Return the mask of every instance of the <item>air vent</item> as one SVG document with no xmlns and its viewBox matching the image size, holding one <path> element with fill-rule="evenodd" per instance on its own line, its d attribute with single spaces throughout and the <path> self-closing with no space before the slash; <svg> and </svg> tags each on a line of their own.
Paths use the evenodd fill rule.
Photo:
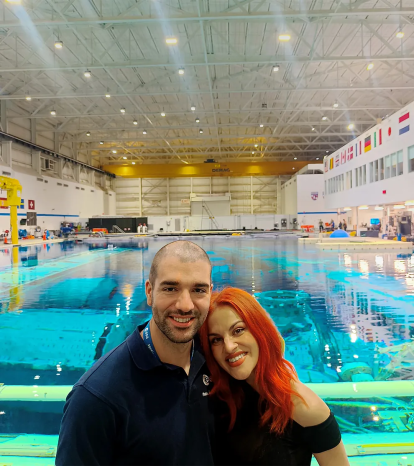
<svg viewBox="0 0 414 466">
<path fill-rule="evenodd" d="M 83 189 L 82 187 L 81 190 L 85 191 L 84 187 Z"/>
<path fill-rule="evenodd" d="M 109 196 L 112 196 L 112 194 L 109 194 Z"/>
<path fill-rule="evenodd" d="M 66 184 L 62 185 L 65 187 L 68 187 L 68 185 Z"/>
<path fill-rule="evenodd" d="M 41 178 L 37 178 L 37 181 L 41 182 L 45 181 Z"/>
<path fill-rule="evenodd" d="M 44 183 L 48 183 L 48 180 L 44 180 Z"/>
<path fill-rule="evenodd" d="M 61 185 L 63 184 L 58 182 L 57 185 L 59 186 L 63 186 Z"/>
<path fill-rule="evenodd" d="M 11 176 L 11 172 L 3 171 L 2 170 L 2 175 L 9 176 Z"/>
<path fill-rule="evenodd" d="M 78 190 L 81 188 L 77 187 L 75 188 Z"/>
<path fill-rule="evenodd" d="M 96 191 L 92 190 L 91 190 L 92 193 Z"/>
</svg>

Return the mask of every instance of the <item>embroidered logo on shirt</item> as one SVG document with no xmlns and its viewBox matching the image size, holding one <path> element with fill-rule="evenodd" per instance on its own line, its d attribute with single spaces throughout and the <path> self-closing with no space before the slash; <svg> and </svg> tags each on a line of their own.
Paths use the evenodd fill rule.
<svg viewBox="0 0 414 466">
<path fill-rule="evenodd" d="M 207 387 L 210 383 L 210 379 L 209 376 L 205 375 L 203 375 L 203 382 Z"/>
</svg>

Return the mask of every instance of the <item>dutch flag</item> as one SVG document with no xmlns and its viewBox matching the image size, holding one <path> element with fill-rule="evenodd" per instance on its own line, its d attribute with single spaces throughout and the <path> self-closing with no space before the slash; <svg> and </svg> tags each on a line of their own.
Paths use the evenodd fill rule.
<svg viewBox="0 0 414 466">
<path fill-rule="evenodd" d="M 406 113 L 399 117 L 399 135 L 401 135 L 409 131 L 410 129 L 409 121 L 410 117 L 410 116 L 409 112 L 406 112 Z"/>
</svg>

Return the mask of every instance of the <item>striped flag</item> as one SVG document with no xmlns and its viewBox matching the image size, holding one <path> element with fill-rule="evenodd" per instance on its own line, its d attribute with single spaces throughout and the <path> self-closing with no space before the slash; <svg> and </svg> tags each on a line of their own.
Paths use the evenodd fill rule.
<svg viewBox="0 0 414 466">
<path fill-rule="evenodd" d="M 325 158 L 324 163 L 324 168 L 325 172 L 328 172 L 329 169 L 328 164 L 328 160 L 329 159 Z"/>
<path fill-rule="evenodd" d="M 365 153 L 371 150 L 371 135 L 369 135 L 369 136 L 365 138 L 364 145 L 364 151 Z"/>
<path fill-rule="evenodd" d="M 345 150 L 341 152 L 341 164 L 347 163 L 346 162 L 346 150 Z"/>
<path fill-rule="evenodd" d="M 359 154 L 362 155 L 362 140 L 360 140 L 359 143 Z"/>
<path fill-rule="evenodd" d="M 350 160 L 352 160 L 354 156 L 353 153 L 353 146 L 351 145 L 348 149 L 347 159 Z"/>
<path fill-rule="evenodd" d="M 374 148 L 382 144 L 382 130 L 380 127 L 378 130 L 374 132 Z"/>
<path fill-rule="evenodd" d="M 339 167 L 340 163 L 340 156 L 338 153 L 335 157 L 335 167 Z"/>
<path fill-rule="evenodd" d="M 334 161 L 333 157 L 331 157 L 329 163 L 329 167 L 331 171 L 334 167 Z"/>
<path fill-rule="evenodd" d="M 407 133 L 410 129 L 410 116 L 409 112 L 406 112 L 399 117 L 399 135 L 401 135 Z"/>
</svg>

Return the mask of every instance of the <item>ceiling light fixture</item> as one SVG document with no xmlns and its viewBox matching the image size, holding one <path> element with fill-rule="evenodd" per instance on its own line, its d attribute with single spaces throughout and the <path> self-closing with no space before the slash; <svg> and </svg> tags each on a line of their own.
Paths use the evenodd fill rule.
<svg viewBox="0 0 414 466">
<path fill-rule="evenodd" d="M 180 75 L 184 75 L 185 71 L 184 68 L 179 68 L 178 72 Z"/>
<path fill-rule="evenodd" d="M 255 154 L 255 151 L 252 151 L 252 155 Z"/>
<path fill-rule="evenodd" d="M 352 208 L 350 207 L 346 207 L 342 210 L 347 211 L 352 211 Z"/>
<path fill-rule="evenodd" d="M 125 156 L 122 158 L 125 160 L 128 158 Z"/>
<path fill-rule="evenodd" d="M 394 204 L 394 209 L 402 209 L 406 206 L 405 205 L 401 204 L 396 204 L 395 206 Z"/>
<path fill-rule="evenodd" d="M 255 144 L 254 147 L 257 148 L 258 146 L 258 144 Z"/>
<path fill-rule="evenodd" d="M 317 157 L 316 160 L 319 160 L 319 157 Z"/>
<path fill-rule="evenodd" d="M 294 166 L 292 169 L 295 170 Z"/>
<path fill-rule="evenodd" d="M 326 150 L 326 153 L 329 153 L 329 150 Z"/>
<path fill-rule="evenodd" d="M 404 32 L 402 32 L 401 30 L 397 32 L 396 35 L 397 38 L 403 38 L 404 36 Z"/>
<path fill-rule="evenodd" d="M 203 134 L 203 130 L 201 128 L 199 131 L 200 134 Z"/>
<path fill-rule="evenodd" d="M 104 141 L 100 141 L 99 144 L 102 145 L 104 144 Z"/>
<path fill-rule="evenodd" d="M 138 125 L 138 121 L 136 120 L 134 120 L 133 123 L 134 125 Z"/>
<path fill-rule="evenodd" d="M 21 0 L 7 0 L 8 3 L 16 4 L 20 4 L 21 2 Z"/>
<path fill-rule="evenodd" d="M 414 205 L 414 200 L 409 200 L 411 201 L 406 201 L 405 204 L 406 206 L 410 206 Z"/>
<path fill-rule="evenodd" d="M 350 123 L 347 128 L 349 129 L 347 130 L 351 130 L 354 129 L 354 124 L 352 123 Z"/>
<path fill-rule="evenodd" d="M 125 113 L 126 111 L 126 109 L 125 108 L 121 108 L 120 111 L 121 113 Z"/>
<path fill-rule="evenodd" d="M 135 165 L 135 162 L 132 162 L 133 165 Z"/>
<path fill-rule="evenodd" d="M 264 125 L 262 124 L 258 125 L 261 127 L 259 128 L 263 128 Z"/>
<path fill-rule="evenodd" d="M 316 128 L 312 127 L 312 131 L 315 131 L 315 129 Z"/>
<path fill-rule="evenodd" d="M 363 206 L 359 206 L 358 209 L 361 210 L 367 210 L 370 208 L 368 206 L 364 205 Z"/>
<path fill-rule="evenodd" d="M 117 150 L 112 150 L 112 153 L 116 154 L 117 152 Z"/>
<path fill-rule="evenodd" d="M 338 102 L 336 100 L 335 103 L 333 105 L 334 108 L 338 108 L 339 106 Z"/>
<path fill-rule="evenodd" d="M 191 107 L 191 111 L 195 111 L 196 109 L 196 108 L 193 104 Z"/>
<path fill-rule="evenodd" d="M 105 96 L 106 98 L 110 98 L 111 96 L 108 92 Z"/>
<path fill-rule="evenodd" d="M 373 63 L 369 63 L 367 67 L 367 70 L 372 70 L 374 66 L 374 64 Z"/>
<path fill-rule="evenodd" d="M 166 116 L 165 112 L 161 112 L 161 116 L 164 117 Z"/>
<path fill-rule="evenodd" d="M 323 121 L 326 121 L 327 119 L 326 115 L 325 117 L 324 115 L 322 118 Z"/>
<path fill-rule="evenodd" d="M 173 37 L 169 37 L 171 38 L 167 38 L 166 41 L 165 41 L 167 45 L 176 45 L 178 42 L 177 38 Z"/>
<path fill-rule="evenodd" d="M 51 110 L 50 113 L 50 114 L 54 116 L 55 114 L 56 116 L 56 111 L 55 110 Z"/>
<path fill-rule="evenodd" d="M 145 130 L 143 130 L 143 134 L 146 135 L 147 133 L 147 131 Z"/>
<path fill-rule="evenodd" d="M 297 157 L 294 157 L 294 160 L 297 160 Z"/>
<path fill-rule="evenodd" d="M 385 210 L 384 209 L 384 207 L 382 206 L 376 206 L 374 210 L 379 211 Z"/>
<path fill-rule="evenodd" d="M 54 45 L 56 49 L 62 49 L 63 47 L 63 42 L 61 41 L 55 41 Z"/>
<path fill-rule="evenodd" d="M 292 37 L 288 34 L 283 34 L 279 35 L 279 41 L 286 42 L 290 40 L 291 38 Z"/>
<path fill-rule="evenodd" d="M 275 72 L 279 71 L 280 67 L 279 65 L 274 65 L 273 68 L 273 72 Z"/>
<path fill-rule="evenodd" d="M 89 136 L 91 135 L 90 131 L 87 131 L 86 136 L 90 137 Z"/>
<path fill-rule="evenodd" d="M 91 72 L 90 70 L 86 70 L 84 73 L 84 75 L 86 78 L 90 78 L 91 76 Z"/>
<path fill-rule="evenodd" d="M 32 99 L 32 97 L 31 96 L 27 96 L 24 98 L 28 101 L 31 101 Z"/>
<path fill-rule="evenodd" d="M 199 123 L 200 121 L 201 120 L 197 117 L 195 120 L 196 123 Z"/>
</svg>

